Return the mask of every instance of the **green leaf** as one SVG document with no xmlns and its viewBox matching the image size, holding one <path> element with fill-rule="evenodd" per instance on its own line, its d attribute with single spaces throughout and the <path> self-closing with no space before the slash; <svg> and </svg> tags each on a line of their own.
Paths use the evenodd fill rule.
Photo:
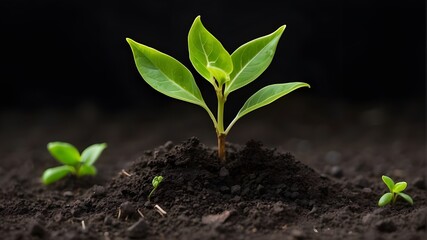
<svg viewBox="0 0 427 240">
<path fill-rule="evenodd" d="M 190 71 L 185 66 L 175 59 L 168 55 L 142 44 L 136 42 L 129 38 L 126 39 L 132 50 L 136 66 L 143 79 L 152 87 L 156 90 L 170 97 L 195 104 L 206 108 L 206 105 L 203 99 L 200 91 Z"/>
<path fill-rule="evenodd" d="M 71 166 L 65 165 L 63 166 L 62 166 L 51 168 L 45 170 L 42 176 L 42 182 L 46 185 L 50 184 L 59 180 L 69 174 L 75 174 L 75 168 Z"/>
<path fill-rule="evenodd" d="M 78 178 L 79 177 L 87 175 L 96 175 L 97 171 L 95 167 L 92 165 L 88 165 L 82 164 L 84 165 L 81 165 L 77 173 Z"/>
<path fill-rule="evenodd" d="M 236 121 L 245 115 L 255 110 L 271 103 L 285 95 L 299 88 L 304 87 L 310 87 L 308 84 L 300 82 L 293 82 L 291 83 L 274 84 L 265 87 L 261 89 L 254 94 L 248 99 L 240 110 L 237 115 L 227 129 L 226 132 L 227 134 Z"/>
<path fill-rule="evenodd" d="M 234 67 L 230 76 L 231 80 L 226 86 L 225 91 L 225 95 L 226 95 L 250 83 L 260 76 L 268 67 L 272 61 L 280 38 L 284 31 L 286 26 L 284 25 L 271 34 L 255 39 L 241 46 L 235 51 L 231 55 Z"/>
<path fill-rule="evenodd" d="M 405 190 L 407 186 L 407 183 L 405 182 L 399 182 L 395 184 L 393 188 L 393 192 L 396 193 L 397 193 L 401 192 Z"/>
<path fill-rule="evenodd" d="M 392 193 L 385 193 L 380 199 L 378 203 L 378 206 L 382 207 L 388 204 L 392 201 L 393 195 Z"/>
<path fill-rule="evenodd" d="M 55 159 L 64 164 L 69 165 L 74 165 L 80 162 L 80 155 L 78 150 L 72 145 L 68 143 L 62 142 L 52 142 L 48 143 L 47 148 L 50 153 Z"/>
<path fill-rule="evenodd" d="M 220 41 L 213 36 L 203 25 L 199 15 L 194 21 L 190 29 L 188 36 L 188 45 L 190 60 L 197 71 L 208 81 L 215 86 L 215 82 L 214 77 L 220 85 L 230 80 L 229 74 L 233 71 L 233 63 L 230 55 L 223 46 Z"/>
<path fill-rule="evenodd" d="M 102 152 L 107 146 L 107 144 L 106 143 L 102 143 L 100 144 L 94 144 L 88 147 L 82 152 L 81 157 L 81 162 L 85 164 L 86 165 L 93 165 L 95 162 L 99 157 Z"/>
<path fill-rule="evenodd" d="M 163 181 L 163 177 L 161 176 L 155 176 L 152 181 L 152 184 L 154 188 L 157 188 L 159 184 Z"/>
<path fill-rule="evenodd" d="M 413 205 L 413 199 L 408 195 L 404 193 L 397 193 L 400 197 L 401 195 L 401 197 L 412 205 Z"/>
<path fill-rule="evenodd" d="M 391 192 L 393 192 L 394 186 L 395 185 L 393 180 L 389 177 L 384 175 L 382 177 L 383 182 L 386 184 L 390 191 Z"/>
</svg>

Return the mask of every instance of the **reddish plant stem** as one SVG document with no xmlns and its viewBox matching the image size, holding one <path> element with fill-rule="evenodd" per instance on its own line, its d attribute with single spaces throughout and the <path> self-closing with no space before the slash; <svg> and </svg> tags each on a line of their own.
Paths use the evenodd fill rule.
<svg viewBox="0 0 427 240">
<path fill-rule="evenodd" d="M 222 133 L 218 133 L 217 140 L 218 138 L 218 157 L 221 164 L 225 164 L 226 160 L 226 150 L 225 143 L 226 135 Z"/>
</svg>

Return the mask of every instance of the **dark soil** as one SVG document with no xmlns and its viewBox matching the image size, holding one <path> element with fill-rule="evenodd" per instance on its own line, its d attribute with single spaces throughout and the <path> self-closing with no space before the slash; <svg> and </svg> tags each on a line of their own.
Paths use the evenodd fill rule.
<svg viewBox="0 0 427 240">
<path fill-rule="evenodd" d="M 66 113 L 39 112 L 35 113 L 7 113 L 2 116 L 0 197 L 0 239 L 226 239 L 427 239 L 427 201 L 425 179 L 425 132 L 424 117 L 411 115 L 416 108 L 401 107 L 407 111 L 402 113 L 398 107 L 368 109 L 345 105 L 332 107 L 340 116 L 329 116 L 327 120 L 321 117 L 329 112 L 319 113 L 313 109 L 311 119 L 298 121 L 298 111 L 294 111 L 293 125 L 285 127 L 275 123 L 283 117 L 264 117 L 267 122 L 262 126 L 254 124 L 260 119 L 255 119 L 246 126 L 258 126 L 246 132 L 244 126 L 236 139 L 266 131 L 270 135 L 265 142 L 250 140 L 243 145 L 228 143 L 227 163 L 224 167 L 218 163 L 215 148 L 201 140 L 207 135 L 201 134 L 201 138 L 191 137 L 177 142 L 165 141 L 176 137 L 171 128 L 197 129 L 197 120 L 209 121 L 201 117 L 175 119 L 174 126 L 147 121 L 148 125 L 139 128 L 141 116 L 120 114 L 116 119 L 92 109 Z M 79 179 L 69 177 L 50 186 L 41 186 L 39 178 L 43 170 L 55 164 L 45 149 L 45 143 L 58 139 L 77 143 L 79 148 L 92 143 L 108 140 L 109 146 L 97 164 L 99 172 L 98 176 Z M 386 174 L 398 180 L 406 180 L 410 184 L 406 191 L 415 201 L 414 207 L 400 200 L 395 206 L 377 207 L 377 201 L 386 188 L 381 181 L 381 174 Z M 151 179 L 159 174 L 165 179 L 148 202 L 147 197 L 152 188 Z M 160 141 L 164 141 L 155 148 L 143 148 Z M 398 118 L 394 111 L 411 117 Z M 162 214 L 157 206 L 167 212 Z M 77 119 L 69 116 L 84 116 Z"/>
</svg>

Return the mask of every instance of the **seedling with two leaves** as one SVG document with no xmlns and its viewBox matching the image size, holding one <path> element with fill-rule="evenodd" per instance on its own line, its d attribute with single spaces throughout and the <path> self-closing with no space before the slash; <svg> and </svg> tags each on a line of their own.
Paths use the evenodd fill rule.
<svg viewBox="0 0 427 240">
<path fill-rule="evenodd" d="M 398 196 L 402 197 L 403 199 L 412 205 L 413 205 L 413 199 L 408 195 L 402 192 L 403 191 L 405 190 L 407 186 L 407 182 L 400 182 L 394 183 L 394 182 L 390 177 L 383 175 L 382 178 L 383 182 L 388 186 L 389 192 L 384 194 L 379 200 L 378 205 L 381 207 L 385 206 L 389 204 L 394 205 Z"/>
<path fill-rule="evenodd" d="M 132 50 L 136 66 L 143 79 L 154 89 L 170 97 L 198 105 L 206 110 L 216 130 L 218 145 L 218 156 L 221 162 L 225 162 L 226 153 L 225 148 L 225 139 L 236 122 L 245 115 L 255 110 L 271 103 L 285 95 L 301 87 L 310 87 L 307 83 L 295 82 L 269 85 L 259 90 L 248 99 L 228 126 L 224 127 L 224 105 L 230 94 L 252 82 L 262 74 L 271 63 L 281 36 L 285 29 L 285 24 L 271 34 L 255 39 L 242 45 L 230 55 L 218 39 L 213 36 L 204 26 L 199 15 L 194 21 L 189 31 L 188 38 L 188 48 L 190 60 L 196 71 L 212 85 L 216 93 L 217 99 L 217 115 L 215 116 L 205 102 L 191 72 L 181 63 L 172 57 L 148 46 L 136 42 L 130 38 L 126 39 Z"/>
<path fill-rule="evenodd" d="M 155 176 L 152 181 L 153 188 L 151 192 L 150 192 L 148 196 L 148 199 L 150 202 L 151 196 L 155 191 L 163 180 L 163 177 L 161 176 Z"/>
<path fill-rule="evenodd" d="M 76 147 L 68 143 L 62 142 L 51 142 L 47 144 L 47 148 L 51 155 L 59 162 L 63 164 L 63 166 L 60 166 L 46 169 L 42 176 L 42 182 L 47 185 L 55 182 L 61 179 L 70 174 L 79 177 L 87 175 L 96 175 L 97 170 L 93 165 L 99 157 L 103 150 L 107 147 L 107 143 L 94 144 L 88 147 L 80 154 Z"/>
</svg>

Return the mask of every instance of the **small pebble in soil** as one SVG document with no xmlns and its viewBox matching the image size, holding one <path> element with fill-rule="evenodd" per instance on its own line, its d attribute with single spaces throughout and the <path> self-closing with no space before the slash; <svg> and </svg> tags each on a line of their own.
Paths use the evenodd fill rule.
<svg viewBox="0 0 427 240">
<path fill-rule="evenodd" d="M 292 239 L 301 240 L 306 238 L 306 236 L 304 232 L 298 229 L 295 229 L 291 230 L 290 234 L 292 237 Z"/>
<path fill-rule="evenodd" d="M 147 237 L 148 235 L 149 230 L 149 226 L 144 219 L 140 219 L 126 230 L 127 234 L 128 237 L 132 239 L 142 239 Z"/>
<path fill-rule="evenodd" d="M 387 220 L 381 220 L 375 223 L 375 226 L 378 231 L 382 232 L 386 232 L 388 233 L 396 231 L 397 229 L 396 225 L 390 220 L 386 219 Z"/>
<path fill-rule="evenodd" d="M 367 193 L 372 193 L 372 189 L 370 188 L 365 187 L 365 188 L 362 189 L 362 192 Z"/>
<path fill-rule="evenodd" d="M 121 217 L 119 217 L 124 219 L 129 218 L 135 216 L 137 212 L 136 207 L 134 204 L 128 201 L 124 202 L 120 205 Z"/>
<path fill-rule="evenodd" d="M 425 179 L 421 177 L 417 177 L 412 183 L 413 186 L 420 189 L 425 190 L 426 188 L 426 184 Z"/>
<path fill-rule="evenodd" d="M 284 211 L 284 207 L 283 203 L 279 201 L 279 202 L 274 203 L 273 206 L 273 213 L 278 214 Z"/>
<path fill-rule="evenodd" d="M 69 198 L 74 196 L 73 192 L 69 191 L 65 191 L 63 194 L 64 197 L 69 197 Z"/>
<path fill-rule="evenodd" d="M 92 197 L 99 198 L 97 197 L 102 197 L 106 195 L 106 191 L 104 187 L 102 186 L 97 185 L 93 186 L 90 190 L 90 191 L 92 195 Z"/>
<path fill-rule="evenodd" d="M 62 219 L 63 218 L 61 213 L 58 213 L 54 215 L 53 220 L 56 222 L 60 222 Z"/>
<path fill-rule="evenodd" d="M 344 177 L 343 176 L 343 171 L 341 167 L 337 166 L 333 166 L 329 169 L 328 173 L 332 176 L 338 178 Z"/>
</svg>

